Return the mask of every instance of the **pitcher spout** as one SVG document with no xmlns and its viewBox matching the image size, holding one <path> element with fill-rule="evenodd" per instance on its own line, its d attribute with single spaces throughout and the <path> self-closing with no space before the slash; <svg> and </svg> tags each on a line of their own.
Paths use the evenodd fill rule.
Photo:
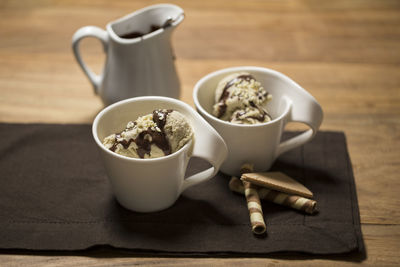
<svg viewBox="0 0 400 267">
<path fill-rule="evenodd" d="M 182 12 L 178 14 L 175 16 L 169 16 L 165 23 L 164 22 L 163 28 L 166 28 L 171 26 L 174 27 L 178 26 L 183 20 L 185 15 L 184 14 L 183 9 Z"/>
</svg>

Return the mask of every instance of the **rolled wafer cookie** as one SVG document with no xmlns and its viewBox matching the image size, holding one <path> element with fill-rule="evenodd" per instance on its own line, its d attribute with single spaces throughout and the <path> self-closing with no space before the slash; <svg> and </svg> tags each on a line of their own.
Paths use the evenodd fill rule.
<svg viewBox="0 0 400 267">
<path fill-rule="evenodd" d="M 316 206 L 317 202 L 314 200 L 295 195 L 291 195 L 274 190 L 258 187 L 257 190 L 260 199 L 266 200 L 277 204 L 286 206 L 301 211 L 305 212 L 309 214 L 313 214 L 316 210 Z M 242 194 L 245 194 L 245 189 L 242 182 L 237 177 L 232 177 L 229 183 L 229 187 L 231 191 Z"/>
<path fill-rule="evenodd" d="M 240 182 L 243 189 L 243 193 L 246 195 L 247 205 L 250 217 L 250 221 L 252 226 L 252 232 L 255 234 L 262 234 L 266 232 L 266 227 L 263 215 L 260 199 L 258 195 L 257 187 L 249 182 L 244 181 L 241 183 L 239 179 L 235 177 L 232 177 L 233 180 L 234 178 Z M 253 166 L 249 164 L 244 164 L 241 168 L 241 174 L 253 171 Z"/>
</svg>

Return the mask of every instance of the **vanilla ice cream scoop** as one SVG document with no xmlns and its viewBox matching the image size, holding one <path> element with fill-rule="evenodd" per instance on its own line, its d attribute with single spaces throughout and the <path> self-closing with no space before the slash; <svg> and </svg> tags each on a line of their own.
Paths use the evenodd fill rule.
<svg viewBox="0 0 400 267">
<path fill-rule="evenodd" d="M 185 145 L 193 136 L 193 131 L 191 125 L 181 113 L 173 110 L 160 109 L 154 111 L 150 114 L 139 117 L 137 120 L 128 122 L 126 128 L 119 133 L 112 134 L 103 139 L 103 145 L 108 149 L 121 155 L 136 158 L 158 158 L 175 152 Z"/>
<path fill-rule="evenodd" d="M 265 108 L 265 105 L 272 97 L 250 73 L 244 72 L 240 73 L 231 74 L 223 78 L 218 84 L 215 93 L 215 104 L 213 107 L 213 114 L 217 117 L 223 120 L 238 124 L 255 124 L 267 122 L 271 120 L 271 117 Z"/>
</svg>

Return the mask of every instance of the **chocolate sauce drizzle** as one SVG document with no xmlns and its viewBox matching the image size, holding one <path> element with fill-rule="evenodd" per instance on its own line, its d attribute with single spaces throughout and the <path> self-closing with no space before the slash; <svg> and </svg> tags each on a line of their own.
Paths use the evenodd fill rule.
<svg viewBox="0 0 400 267">
<path fill-rule="evenodd" d="M 130 32 L 119 36 L 122 38 L 127 39 L 131 39 L 144 36 L 145 35 L 155 31 L 163 27 L 156 25 L 154 25 L 154 24 L 150 26 L 150 31 L 146 33 L 145 33 L 138 31 Z"/>
<path fill-rule="evenodd" d="M 226 100 L 228 99 L 229 95 L 228 89 L 236 83 L 236 82 L 241 81 L 246 81 L 250 82 L 253 78 L 254 81 L 255 79 L 252 75 L 248 74 L 242 74 L 244 75 L 240 75 L 228 82 L 227 83 L 224 88 L 219 100 L 219 105 L 217 117 L 220 118 L 225 114 L 227 107 Z"/>
<path fill-rule="evenodd" d="M 154 144 L 158 147 L 163 151 L 165 155 L 171 154 L 171 147 L 169 142 L 164 131 L 164 126 L 165 126 L 168 114 L 174 110 L 169 109 L 167 110 L 153 110 L 153 120 L 161 131 L 161 132 L 149 128 L 138 135 L 136 139 L 131 139 L 127 140 L 123 139 L 119 141 L 117 140 L 121 138 L 121 133 L 117 133 L 115 137 L 115 141 L 113 145 L 110 149 L 111 151 L 115 152 L 118 144 L 121 144 L 126 150 L 132 142 L 136 143 L 137 147 L 136 151 L 139 157 L 143 159 L 146 154 L 150 155 L 151 149 L 151 145 Z"/>
<path fill-rule="evenodd" d="M 239 81 L 245 81 L 250 82 L 251 80 L 255 80 L 255 79 L 252 75 L 248 74 L 244 74 L 238 76 L 226 83 L 226 84 L 223 89 L 223 91 L 219 99 L 218 108 L 218 112 L 217 117 L 220 118 L 226 113 L 227 106 L 226 102 L 229 97 L 229 93 L 228 89 L 232 86 Z M 252 101 L 248 103 L 254 108 L 258 109 L 261 115 L 257 116 L 252 116 L 246 117 L 262 122 L 264 121 L 266 116 L 270 117 L 270 115 L 262 108 L 258 106 Z M 268 92 L 258 92 L 257 95 L 258 99 L 262 100 L 261 99 L 268 96 Z M 240 117 L 245 115 L 246 114 L 245 110 L 240 112 L 236 113 L 236 119 L 240 120 Z"/>
<path fill-rule="evenodd" d="M 270 117 L 270 116 L 265 110 L 258 106 L 252 101 L 249 102 L 250 106 L 251 106 L 259 110 L 260 114 L 260 116 L 250 116 L 246 118 L 251 118 L 258 121 L 262 122 L 264 121 L 266 116 Z M 245 115 L 245 114 L 246 113 L 240 115 L 240 116 Z M 238 116 L 235 118 L 239 119 L 239 116 Z M 268 94 L 269 93 L 265 94 L 268 95 Z"/>
</svg>

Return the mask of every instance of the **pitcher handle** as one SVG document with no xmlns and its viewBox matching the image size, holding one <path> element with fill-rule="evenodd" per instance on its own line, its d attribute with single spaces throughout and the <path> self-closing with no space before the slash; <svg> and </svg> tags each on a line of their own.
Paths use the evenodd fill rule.
<svg viewBox="0 0 400 267">
<path fill-rule="evenodd" d="M 210 179 L 216 175 L 221 165 L 226 158 L 228 151 L 225 142 L 219 134 L 210 126 L 205 122 L 200 122 L 203 123 L 202 131 L 197 133 L 194 144 L 193 152 L 191 156 L 200 158 L 206 160 L 213 166 L 205 170 L 195 174 L 185 179 L 181 189 L 181 192 L 192 186 L 206 181 Z"/>
<path fill-rule="evenodd" d="M 97 95 L 98 89 L 102 81 L 102 74 L 98 75 L 93 72 L 84 62 L 81 57 L 79 49 L 79 44 L 82 39 L 86 37 L 94 37 L 100 40 L 103 46 L 105 53 L 107 52 L 108 42 L 109 38 L 107 32 L 99 27 L 93 26 L 85 26 L 76 31 L 72 39 L 72 46 L 75 57 L 77 61 L 93 86 L 94 91 Z"/>
<path fill-rule="evenodd" d="M 311 95 L 304 91 L 293 100 L 286 98 L 286 99 L 291 107 L 289 115 L 286 122 L 300 122 L 308 125 L 310 129 L 302 133 L 283 142 L 281 142 L 277 150 L 275 158 L 283 153 L 302 145 L 309 141 L 314 137 L 318 130 L 322 122 L 323 116 L 322 108 L 316 100 Z"/>
</svg>

